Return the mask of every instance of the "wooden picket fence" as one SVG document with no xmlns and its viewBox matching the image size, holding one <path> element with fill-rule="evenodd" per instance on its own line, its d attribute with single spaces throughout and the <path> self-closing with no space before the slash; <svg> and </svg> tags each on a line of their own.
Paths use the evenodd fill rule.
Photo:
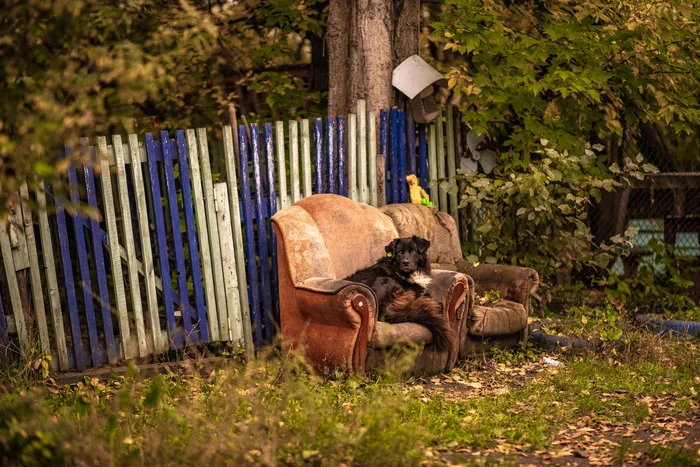
<svg viewBox="0 0 700 467">
<path fill-rule="evenodd" d="M 357 113 L 344 116 L 239 126 L 236 141 L 231 127 L 223 127 L 221 141 L 210 140 L 205 129 L 170 132 L 148 133 L 141 139 L 132 133 L 124 142 L 120 135 L 98 138 L 92 147 L 86 139 L 78 149 L 89 154 L 87 162 L 68 170 L 69 199 L 54 197 L 51 185 L 31 192 L 24 185 L 11 212 L 9 224 L 0 226 L 0 243 L 5 285 L 0 284 L 0 347 L 7 349 L 16 341 L 23 355 L 29 355 L 36 335 L 42 354 L 51 354 L 52 370 L 83 369 L 209 342 L 229 342 L 251 359 L 255 349 L 275 339 L 278 319 L 276 240 L 269 220 L 275 212 L 315 193 L 336 193 L 373 205 L 408 201 L 406 174 L 416 173 L 437 207 L 458 217 L 458 197 L 438 188 L 439 181 L 456 176 L 455 127 L 452 108 L 432 125 L 414 125 L 411 115 L 398 108 L 369 113 L 361 100 Z M 222 155 L 225 181 L 213 180 L 211 152 Z M 90 206 L 90 212 L 74 208 L 81 205 Z"/>
</svg>

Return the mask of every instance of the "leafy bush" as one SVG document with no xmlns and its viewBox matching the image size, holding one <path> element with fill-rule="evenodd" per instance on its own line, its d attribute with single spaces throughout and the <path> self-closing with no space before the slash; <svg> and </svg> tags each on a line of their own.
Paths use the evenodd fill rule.
<svg viewBox="0 0 700 467">
<path fill-rule="evenodd" d="M 641 156 L 635 161 L 626 158 L 624 168 L 613 165 L 607 168 L 604 164 L 605 159 L 593 151 L 601 151 L 601 146 L 586 147 L 580 151 L 559 151 L 548 146 L 549 142 L 542 139 L 540 149 L 524 160 L 514 153 L 509 161 L 504 159 L 492 175 L 476 174 L 462 176 L 466 184 L 461 203 L 471 205 L 477 213 L 476 217 L 478 241 L 467 245 L 468 260 L 525 265 L 534 268 L 545 277 L 553 277 L 560 268 L 606 267 L 617 254 L 623 253 L 632 245 L 622 237 L 613 238 L 611 244 L 595 244 L 587 220 L 592 202 L 599 200 L 603 191 L 613 191 L 628 183 L 630 177 L 642 178 L 644 173 L 657 170 L 649 164 L 638 165 L 642 162 Z"/>
</svg>

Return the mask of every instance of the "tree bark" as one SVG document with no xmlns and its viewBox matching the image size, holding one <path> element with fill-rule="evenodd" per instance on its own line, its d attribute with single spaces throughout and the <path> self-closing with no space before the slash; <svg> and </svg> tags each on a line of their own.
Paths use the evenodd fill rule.
<svg viewBox="0 0 700 467">
<path fill-rule="evenodd" d="M 330 0 L 327 32 L 329 59 L 329 115 L 344 115 L 355 111 L 358 99 L 367 99 L 369 110 L 376 110 L 402 104 L 402 99 L 396 96 L 391 84 L 393 68 L 410 56 L 417 53 L 420 22 L 420 0 Z"/>
</svg>

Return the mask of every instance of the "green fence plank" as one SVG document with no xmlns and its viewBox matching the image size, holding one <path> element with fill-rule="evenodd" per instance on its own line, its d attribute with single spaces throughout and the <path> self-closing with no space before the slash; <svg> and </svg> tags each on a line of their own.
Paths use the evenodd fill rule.
<svg viewBox="0 0 700 467">
<path fill-rule="evenodd" d="M 369 171 L 368 175 L 369 179 L 369 204 L 376 207 L 378 206 L 378 191 L 377 168 L 377 138 L 376 113 L 372 111 L 368 111 L 368 123 L 369 167 Z"/>
<path fill-rule="evenodd" d="M 236 164 L 234 154 L 234 144 L 231 126 L 225 126 L 223 129 L 225 158 L 226 162 L 228 194 L 233 232 L 238 284 L 239 297 L 243 336 L 246 358 L 251 361 L 254 356 L 254 349 L 250 311 L 250 306 L 247 292 L 248 288 L 245 264 L 245 247 L 243 240 L 241 225 L 240 206 L 237 187 Z M 309 175 L 309 184 L 311 179 Z"/>
<path fill-rule="evenodd" d="M 0 250 L 5 268 L 5 273 L 11 301 L 16 330 L 19 337 L 21 353 L 23 357 L 28 357 L 31 350 L 28 331 L 22 306 L 16 274 L 15 263 L 9 236 L 9 231 L 10 225 L 0 221 Z"/>
<path fill-rule="evenodd" d="M 278 120 L 275 124 L 276 142 L 278 174 L 279 191 L 278 192 L 279 201 L 278 205 L 282 209 L 291 206 L 289 194 L 287 190 L 286 159 L 285 152 L 284 123 Z"/>
<path fill-rule="evenodd" d="M 120 207 L 121 220 L 124 237 L 124 245 L 127 255 L 127 274 L 131 299 L 139 356 L 146 357 L 149 353 L 146 341 L 143 313 L 143 308 L 141 300 L 139 275 L 138 271 L 135 244 L 131 214 L 131 208 L 127 183 L 127 177 L 125 163 L 124 148 L 120 135 L 113 135 L 112 139 L 116 170 L 117 184 Z"/>
<path fill-rule="evenodd" d="M 438 172 L 437 176 L 438 180 L 439 209 L 446 212 L 448 211 L 447 199 L 447 192 L 439 186 L 441 181 L 446 178 L 446 172 L 444 140 L 443 112 L 441 110 L 436 123 L 437 145 L 437 168 Z"/>
<path fill-rule="evenodd" d="M 235 249 L 230 215 L 230 208 L 226 183 L 216 183 L 214 187 L 214 193 L 218 226 L 220 234 L 220 247 L 223 265 L 225 289 L 228 307 L 228 314 L 225 325 L 227 332 L 226 338 L 245 350 L 245 343 L 239 291 L 236 267 Z"/>
<path fill-rule="evenodd" d="M 68 356 L 59 290 L 50 228 L 46 206 L 46 196 L 43 189 L 39 189 L 35 192 L 39 210 L 38 214 L 39 220 L 41 245 L 46 275 L 46 283 L 52 319 L 54 337 L 58 359 L 58 369 L 65 370 L 69 369 Z"/>
<path fill-rule="evenodd" d="M 143 169 L 142 165 L 146 160 L 145 148 L 139 144 L 137 136 L 133 134 L 128 134 L 128 146 L 132 169 L 131 173 L 136 205 L 136 211 L 142 252 L 143 274 L 145 282 L 146 300 L 148 311 L 148 319 L 154 352 L 166 351 L 169 347 L 167 338 L 163 339 L 163 332 L 160 325 L 156 286 L 157 280 L 153 260 L 147 199 Z"/>
<path fill-rule="evenodd" d="M 347 165 L 348 175 L 348 194 L 349 198 L 355 201 L 359 201 L 360 194 L 358 189 L 357 146 L 358 137 L 357 134 L 357 116 L 354 114 L 348 114 L 348 130 L 347 134 L 348 146 L 348 161 Z"/>
<path fill-rule="evenodd" d="M 292 197 L 291 203 L 295 203 L 301 199 L 300 183 L 301 177 L 299 161 L 299 144 L 298 125 L 296 120 L 289 120 L 289 137 L 290 159 L 290 177 L 292 189 L 291 195 Z"/>
<path fill-rule="evenodd" d="M 303 181 L 303 197 L 308 197 L 313 194 L 312 189 L 311 153 L 311 140 L 309 123 L 309 119 L 301 119 L 301 139 L 302 159 Z"/>
<path fill-rule="evenodd" d="M 120 331 L 120 335 L 123 349 L 123 355 L 128 359 L 136 356 L 136 350 L 132 345 L 121 259 L 121 255 L 114 201 L 110 167 L 113 153 L 112 148 L 108 147 L 106 137 L 98 137 L 97 140 L 104 211 L 103 215 L 106 223 L 113 285 L 116 302 L 116 308 Z"/>
<path fill-rule="evenodd" d="M 187 148 L 193 200 L 197 234 L 199 240 L 201 260 L 201 267 L 203 271 L 203 279 L 209 335 L 211 341 L 220 341 L 220 329 L 215 289 L 215 283 L 212 262 L 212 253 L 209 240 L 208 227 L 204 202 L 204 196 L 196 135 L 194 129 L 188 129 L 186 132 Z"/>
<path fill-rule="evenodd" d="M 452 105 L 448 105 L 447 108 L 446 129 L 447 147 L 447 175 L 451 183 L 457 183 L 455 144 L 454 133 L 453 110 Z M 458 192 L 453 192 L 449 194 L 449 210 L 450 214 L 454 219 L 458 227 L 459 225 L 458 200 Z"/>
<path fill-rule="evenodd" d="M 217 315 L 216 322 L 219 330 L 219 334 L 222 339 L 226 339 L 227 335 L 222 318 L 228 315 L 225 292 L 223 266 L 220 251 L 220 241 L 214 201 L 213 178 L 211 170 L 211 161 L 206 131 L 204 128 L 198 128 L 196 132 L 200 167 L 207 224 L 207 229 L 209 237 L 208 241 L 212 263 L 212 271 L 216 304 L 216 308 L 208 312 Z"/>
<path fill-rule="evenodd" d="M 357 154 L 358 166 L 358 179 L 359 201 L 365 203 L 369 203 L 368 168 L 367 137 L 367 121 L 366 100 L 358 100 L 357 106 L 358 134 L 358 150 Z"/>
<path fill-rule="evenodd" d="M 52 355 L 50 365 L 52 369 L 57 369 L 57 362 L 56 355 L 51 350 L 46 314 L 38 255 L 33 222 L 32 213 L 29 207 L 29 192 L 26 182 L 20 186 L 21 206 L 24 231 L 27 245 L 27 249 L 30 266 L 30 277 L 32 292 L 32 301 L 36 318 L 41 346 L 43 355 Z"/>
<path fill-rule="evenodd" d="M 429 189 L 430 199 L 436 208 L 440 208 L 438 193 L 439 188 L 437 179 L 438 177 L 436 147 L 436 124 L 432 123 L 429 127 L 428 155 L 429 177 Z"/>
</svg>

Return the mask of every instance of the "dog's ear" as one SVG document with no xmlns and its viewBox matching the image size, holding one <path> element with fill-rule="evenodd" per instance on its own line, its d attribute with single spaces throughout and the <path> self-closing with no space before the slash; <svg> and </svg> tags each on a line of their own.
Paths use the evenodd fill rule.
<svg viewBox="0 0 700 467">
<path fill-rule="evenodd" d="M 395 257 L 396 255 L 396 250 L 399 240 L 400 239 L 395 239 L 386 246 L 385 245 L 385 249 L 387 256 L 388 257 Z"/>
<path fill-rule="evenodd" d="M 428 249 L 430 245 L 430 241 L 429 241 L 425 239 L 414 235 L 412 238 L 416 245 L 417 249 L 420 253 L 425 253 Z"/>
</svg>

